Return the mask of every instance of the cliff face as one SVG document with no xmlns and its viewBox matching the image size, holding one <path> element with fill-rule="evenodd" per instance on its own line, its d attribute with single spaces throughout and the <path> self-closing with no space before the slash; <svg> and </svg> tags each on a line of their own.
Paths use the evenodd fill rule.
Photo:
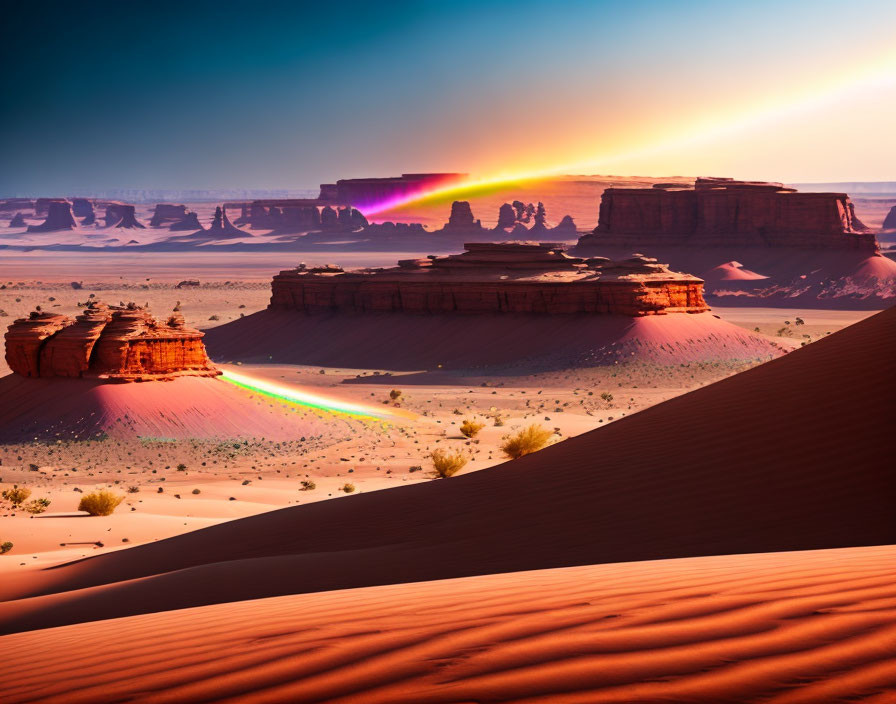
<svg viewBox="0 0 896 704">
<path fill-rule="evenodd" d="M 681 312 L 695 313 L 709 310 L 702 296 L 703 281 L 695 277 L 676 273 L 648 258 L 636 257 L 620 263 L 598 258 L 586 260 L 567 257 L 558 245 L 470 243 L 466 245 L 467 251 L 459 255 L 399 262 L 399 267 L 370 271 L 345 272 L 338 268 L 299 269 L 280 272 L 273 280 L 270 308 L 291 309 L 311 313 L 330 311 L 474 314 L 493 313 L 536 314 L 615 314 L 635 316 Z"/>
<path fill-rule="evenodd" d="M 42 223 L 38 225 L 30 225 L 27 229 L 28 233 L 37 232 L 49 232 L 70 229 L 74 228 L 76 224 L 72 214 L 71 204 L 67 201 L 61 200 L 54 200 L 46 202 L 46 220 Z"/>
<path fill-rule="evenodd" d="M 579 246 L 726 246 L 789 247 L 809 249 L 841 249 L 878 251 L 877 240 L 856 218 L 848 195 L 838 193 L 800 193 L 776 183 L 734 181 L 730 179 L 698 179 L 693 189 L 674 184 L 658 184 L 652 188 L 609 188 L 604 191 L 601 201 L 598 226 L 591 234 L 580 237 Z"/>
<path fill-rule="evenodd" d="M 26 377 L 96 377 L 119 381 L 137 381 L 162 380 L 184 375 L 213 376 L 219 373 L 210 363 L 202 341 L 203 333 L 185 326 L 182 315 L 174 314 L 164 323 L 155 319 L 146 311 L 133 305 L 125 307 L 108 307 L 101 303 L 92 303 L 74 320 L 65 316 L 34 312 L 30 318 L 16 320 L 6 333 L 6 360 L 13 371 Z"/>
</svg>

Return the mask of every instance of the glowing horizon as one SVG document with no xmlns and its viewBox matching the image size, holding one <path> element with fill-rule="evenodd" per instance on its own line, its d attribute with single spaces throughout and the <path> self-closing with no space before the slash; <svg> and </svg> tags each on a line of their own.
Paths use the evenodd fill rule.
<svg viewBox="0 0 896 704">
<path fill-rule="evenodd" d="M 294 404 L 327 412 L 347 415 L 358 418 L 386 421 L 401 419 L 411 419 L 415 417 L 412 413 L 400 409 L 362 404 L 302 390 L 294 386 L 279 383 L 224 369 L 220 377 L 224 381 L 254 392 Z"/>
<path fill-rule="evenodd" d="M 397 210 L 410 205 L 436 204 L 460 196 L 473 197 L 499 191 L 516 184 L 541 180 L 552 177 L 577 174 L 598 175 L 593 169 L 602 169 L 613 164 L 635 160 L 684 147 L 691 147 L 759 126 L 769 121 L 819 108 L 864 89 L 896 86 L 896 51 L 881 58 L 876 57 L 873 65 L 855 76 L 850 69 L 844 69 L 837 81 L 825 81 L 822 85 L 785 100 L 768 100 L 763 106 L 740 115 L 712 116 L 687 131 L 636 148 L 586 160 L 498 174 L 423 190 L 416 193 L 389 198 L 362 209 L 364 215 L 376 215 Z"/>
</svg>

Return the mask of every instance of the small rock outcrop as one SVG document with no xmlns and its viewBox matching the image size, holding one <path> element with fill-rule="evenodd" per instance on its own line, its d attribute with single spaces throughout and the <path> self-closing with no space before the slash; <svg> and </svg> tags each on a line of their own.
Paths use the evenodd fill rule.
<svg viewBox="0 0 896 704">
<path fill-rule="evenodd" d="M 42 224 L 28 226 L 27 232 L 32 233 L 49 232 L 73 229 L 76 225 L 72 212 L 71 205 L 68 201 L 60 200 L 53 200 L 46 204 L 46 219 Z"/>
<path fill-rule="evenodd" d="M 270 308 L 298 310 L 309 313 L 332 311 L 455 314 L 525 313 L 529 314 L 612 314 L 636 316 L 676 313 L 697 313 L 709 310 L 702 296 L 703 280 L 689 275 L 673 272 L 655 260 L 640 255 L 620 262 L 603 258 L 581 259 L 568 256 L 558 243 L 467 243 L 462 254 L 399 261 L 396 268 L 344 272 L 338 267 L 308 269 L 304 267 L 280 272 L 273 280 Z"/>
<path fill-rule="evenodd" d="M 203 232 L 210 237 L 217 238 L 251 237 L 250 233 L 241 230 L 231 223 L 226 213 L 226 210 L 219 206 L 216 209 L 213 221 L 209 228 Z"/>
<path fill-rule="evenodd" d="M 172 223 L 168 229 L 171 231 L 204 231 L 205 229 L 200 222 L 198 216 L 195 212 L 189 211 L 184 216 L 182 219 Z"/>
<path fill-rule="evenodd" d="M 883 222 L 882 229 L 886 231 L 896 231 L 896 206 L 893 206 L 888 213 Z"/>
<path fill-rule="evenodd" d="M 181 204 L 158 203 L 155 207 L 154 211 L 149 223 L 150 227 L 158 228 L 168 224 L 179 222 L 185 219 L 188 213 L 186 206 Z"/>
<path fill-rule="evenodd" d="M 108 306 L 100 302 L 91 302 L 77 318 L 35 311 L 27 318 L 16 320 L 6 332 L 6 360 L 13 372 L 31 378 L 67 377 L 90 377 L 122 382 L 164 380 L 186 375 L 199 376 L 214 376 L 219 374 L 208 358 L 202 340 L 203 332 L 187 327 L 181 314 L 174 312 L 163 322 L 156 319 L 146 310 L 133 304 L 125 306 Z"/>
<path fill-rule="evenodd" d="M 8 226 L 12 228 L 13 227 L 25 227 L 27 224 L 24 218 L 24 216 L 21 212 L 17 212 L 10 221 Z"/>
<path fill-rule="evenodd" d="M 580 238 L 578 248 L 676 246 L 709 247 L 784 247 L 804 249 L 840 249 L 876 252 L 879 248 L 875 237 L 855 216 L 851 201 L 845 193 L 826 193 L 798 192 L 779 183 L 738 181 L 726 178 L 698 178 L 692 188 L 676 184 L 656 184 L 651 188 L 607 188 L 602 195 L 598 226 L 593 232 Z"/>
</svg>

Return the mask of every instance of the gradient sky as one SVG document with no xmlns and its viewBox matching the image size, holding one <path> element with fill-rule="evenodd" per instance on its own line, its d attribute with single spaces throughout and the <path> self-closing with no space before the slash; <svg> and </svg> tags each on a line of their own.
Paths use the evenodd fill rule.
<svg viewBox="0 0 896 704">
<path fill-rule="evenodd" d="M 6 83 L 0 98 L 0 194 L 56 194 L 95 188 L 309 188 L 338 178 L 391 175 L 411 171 L 466 171 L 478 177 L 554 170 L 625 175 L 724 175 L 785 181 L 896 180 L 896 3 L 891 0 L 704 2 L 598 2 L 349 2 L 272 2 L 19 4 L 5 10 L 1 56 Z"/>
</svg>

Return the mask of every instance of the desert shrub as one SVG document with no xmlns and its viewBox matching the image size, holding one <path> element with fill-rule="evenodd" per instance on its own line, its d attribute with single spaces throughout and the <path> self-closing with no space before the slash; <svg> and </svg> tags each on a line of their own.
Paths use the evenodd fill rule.
<svg viewBox="0 0 896 704">
<path fill-rule="evenodd" d="M 389 392 L 389 396 L 392 401 L 395 401 L 399 399 L 402 395 L 402 391 L 397 389 L 393 389 Z"/>
<path fill-rule="evenodd" d="M 350 483 L 345 483 L 341 489 L 344 492 L 348 494 L 354 492 L 356 489 L 355 485 L 354 485 Z"/>
<path fill-rule="evenodd" d="M 24 509 L 31 514 L 38 514 L 43 513 L 47 509 L 51 502 L 48 498 L 38 498 L 24 505 Z"/>
<path fill-rule="evenodd" d="M 495 415 L 494 418 L 494 426 L 496 427 L 500 427 L 504 425 L 504 419 L 499 415 Z"/>
<path fill-rule="evenodd" d="M 12 489 L 7 489 L 2 492 L 2 497 L 13 505 L 14 508 L 17 507 L 25 501 L 31 494 L 31 489 L 14 485 Z"/>
<path fill-rule="evenodd" d="M 484 426 L 485 424 L 465 419 L 460 427 L 460 431 L 465 437 L 474 438 Z"/>
<path fill-rule="evenodd" d="M 0 554 L 4 554 L 10 551 L 13 547 L 13 543 L 9 541 L 5 541 L 0 544 Z"/>
<path fill-rule="evenodd" d="M 193 495 L 197 495 L 201 493 L 199 489 L 193 489 L 192 492 Z"/>
<path fill-rule="evenodd" d="M 537 451 L 545 447 L 552 435 L 552 431 L 548 430 L 537 424 L 533 424 L 511 436 L 507 436 L 501 446 L 501 449 L 508 458 L 517 459 L 523 456 Z"/>
<path fill-rule="evenodd" d="M 129 486 L 127 490 L 128 492 L 129 493 L 138 493 L 140 490 L 139 486 L 132 485 L 134 486 Z"/>
<path fill-rule="evenodd" d="M 614 398 L 612 394 L 608 392 L 603 392 L 599 395 L 601 399 L 607 402 L 611 402 Z"/>
<path fill-rule="evenodd" d="M 215 314 L 215 315 L 210 316 L 208 320 L 211 321 L 215 321 L 220 320 L 220 316 L 219 316 Z"/>
<path fill-rule="evenodd" d="M 177 471 L 184 471 L 188 468 L 187 467 L 185 464 L 181 463 L 176 466 Z"/>
<path fill-rule="evenodd" d="M 301 491 L 307 491 L 316 489 L 316 482 L 309 480 L 305 480 L 301 481 L 301 487 L 302 485 Z"/>
<path fill-rule="evenodd" d="M 124 498 L 106 489 L 101 489 L 82 496 L 78 506 L 78 511 L 84 511 L 93 516 L 106 516 L 111 515 Z"/>
<path fill-rule="evenodd" d="M 434 468 L 433 475 L 439 478 L 448 478 L 455 474 L 467 464 L 469 458 L 465 454 L 460 451 L 450 452 L 441 448 L 433 451 L 430 456 Z"/>
</svg>

